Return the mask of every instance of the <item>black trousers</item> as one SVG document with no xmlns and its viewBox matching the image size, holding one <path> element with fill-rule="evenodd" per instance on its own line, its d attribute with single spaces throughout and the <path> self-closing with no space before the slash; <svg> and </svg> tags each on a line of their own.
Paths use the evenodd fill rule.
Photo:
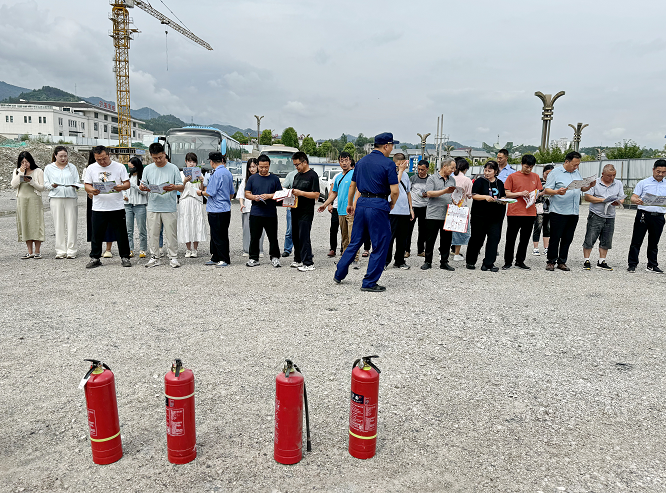
<svg viewBox="0 0 666 493">
<path fill-rule="evenodd" d="M 514 256 L 515 242 L 520 233 L 520 237 L 515 257 L 517 264 L 523 264 L 526 258 L 527 250 L 534 226 L 535 216 L 507 216 L 507 221 L 506 242 L 504 255 L 505 265 L 512 265 Z"/>
<path fill-rule="evenodd" d="M 578 215 L 563 215 L 550 212 L 550 225 L 551 233 L 549 246 L 547 256 L 547 262 L 553 264 L 566 264 L 569 248 L 572 243 L 579 217 Z"/>
<path fill-rule="evenodd" d="M 493 266 L 497 257 L 498 247 L 501 237 L 502 225 L 504 217 L 498 220 L 491 220 L 471 214 L 470 221 L 471 233 L 466 253 L 466 264 L 475 265 L 485 240 L 485 256 L 483 260 L 483 265 L 489 268 Z"/>
<path fill-rule="evenodd" d="M 394 215 L 390 214 L 389 217 L 391 228 L 391 238 L 388 249 L 386 260 L 386 265 L 390 264 L 393 253 L 393 246 L 394 240 L 396 247 L 394 261 L 397 266 L 401 265 L 405 263 L 404 257 L 408 234 L 411 221 L 411 216 L 407 215 Z"/>
<path fill-rule="evenodd" d="M 130 254 L 129 242 L 127 234 L 124 206 L 122 210 L 108 211 L 92 211 L 92 226 L 91 249 L 90 258 L 99 259 L 102 254 L 102 245 L 108 228 L 112 229 L 115 234 L 120 256 L 122 258 L 129 258 Z"/>
<path fill-rule="evenodd" d="M 311 243 L 311 230 L 313 219 L 313 215 L 304 214 L 306 215 L 299 214 L 292 210 L 292 239 L 294 246 L 294 260 L 299 263 L 301 262 L 305 265 L 313 265 L 313 259 Z"/>
<path fill-rule="evenodd" d="M 331 214 L 330 233 L 330 250 L 336 251 L 337 247 L 337 240 L 339 228 L 339 218 L 337 208 L 333 207 Z"/>
<path fill-rule="evenodd" d="M 648 266 L 653 267 L 657 267 L 658 244 L 664 227 L 665 221 L 664 214 L 653 215 L 649 212 L 638 210 L 635 218 L 628 259 L 628 265 L 635 268 L 639 262 L 639 254 L 646 232 L 648 235 L 648 243 L 647 250 Z"/>
<path fill-rule="evenodd" d="M 277 215 L 273 217 L 256 216 L 250 213 L 249 221 L 250 233 L 249 258 L 258 261 L 260 251 L 259 246 L 262 233 L 265 231 L 269 242 L 269 255 L 271 259 L 280 257 L 280 248 L 278 240 L 278 220 Z"/>
<path fill-rule="evenodd" d="M 223 261 L 230 264 L 229 245 L 229 240 L 228 231 L 230 222 L 231 212 L 227 212 L 208 212 L 208 220 L 210 228 L 210 242 L 211 260 L 215 262 Z"/>
<path fill-rule="evenodd" d="M 414 227 L 418 220 L 417 237 L 417 253 L 425 252 L 425 245 L 427 234 L 426 223 L 426 219 L 425 219 L 427 207 L 413 207 L 415 217 L 413 221 L 410 221 L 408 235 L 405 248 L 406 252 L 411 252 L 411 246 Z"/>
<path fill-rule="evenodd" d="M 427 236 L 425 246 L 425 263 L 432 263 L 435 242 L 439 233 L 440 246 L 439 251 L 441 256 L 440 265 L 448 264 L 449 252 L 448 254 L 452 241 L 452 232 L 443 230 L 444 220 L 440 220 L 426 219 Z"/>
</svg>

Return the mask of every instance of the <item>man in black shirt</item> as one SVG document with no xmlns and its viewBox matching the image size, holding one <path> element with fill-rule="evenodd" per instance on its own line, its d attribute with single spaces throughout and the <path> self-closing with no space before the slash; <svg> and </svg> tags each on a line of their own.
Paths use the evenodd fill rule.
<svg viewBox="0 0 666 493">
<path fill-rule="evenodd" d="M 298 203 L 292 210 L 292 238 L 294 246 L 294 261 L 291 266 L 303 272 L 315 270 L 313 259 L 310 235 L 314 214 L 314 206 L 319 197 L 320 190 L 319 185 L 319 178 L 316 172 L 310 169 L 307 155 L 300 151 L 293 154 L 292 160 L 298 171 L 293 181 L 293 195 L 297 197 Z"/>
<path fill-rule="evenodd" d="M 252 267 L 259 265 L 259 244 L 262 233 L 265 229 L 269 242 L 271 262 L 274 267 L 281 267 L 279 260 L 280 254 L 280 249 L 277 237 L 278 227 L 278 221 L 276 209 L 276 203 L 273 199 L 273 194 L 282 188 L 279 178 L 275 175 L 269 172 L 270 166 L 270 158 L 264 154 L 258 157 L 258 173 L 250 176 L 246 184 L 245 193 L 245 199 L 253 201 L 249 219 L 250 225 L 250 235 L 249 260 L 245 265 Z"/>
</svg>

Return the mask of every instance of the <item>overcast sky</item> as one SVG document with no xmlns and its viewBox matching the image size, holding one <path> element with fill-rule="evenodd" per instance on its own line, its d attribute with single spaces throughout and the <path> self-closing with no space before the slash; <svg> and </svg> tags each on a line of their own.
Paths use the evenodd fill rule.
<svg viewBox="0 0 666 493">
<path fill-rule="evenodd" d="M 665 2 L 598 0 L 544 2 L 539 0 L 471 0 L 466 2 L 373 0 L 241 0 L 163 0 L 191 31 L 213 45 L 211 53 L 172 30 L 168 36 L 168 72 L 166 66 L 164 25 L 137 7 L 129 11 L 139 31 L 130 51 L 132 108 L 147 107 L 200 123 L 228 123 L 241 127 L 257 127 L 253 114 L 266 115 L 261 126 L 281 132 L 287 125 L 318 138 L 337 138 L 342 132 L 369 135 L 391 130 L 400 141 L 417 142 L 416 133 L 435 132 L 437 116 L 444 113 L 444 129 L 451 139 L 471 145 L 509 141 L 539 145 L 541 128 L 541 104 L 533 93 L 567 91 L 556 103 L 550 139 L 572 136 L 568 123 L 590 123 L 583 133 L 582 146 L 609 145 L 629 137 L 644 146 L 661 148 L 666 143 L 664 114 L 666 65 Z M 115 100 L 109 0 L 4 0 L 0 9 L 0 81 L 32 89 L 48 84 L 77 94 Z M 152 6 L 169 17 L 174 17 L 160 0 L 152 0 Z"/>
</svg>

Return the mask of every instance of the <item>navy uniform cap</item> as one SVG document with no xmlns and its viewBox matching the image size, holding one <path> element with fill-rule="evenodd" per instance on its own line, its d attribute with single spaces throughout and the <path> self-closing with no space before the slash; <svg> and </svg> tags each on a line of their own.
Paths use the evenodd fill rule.
<svg viewBox="0 0 666 493">
<path fill-rule="evenodd" d="M 388 132 L 384 132 L 386 133 L 381 133 L 375 136 L 374 143 L 375 145 L 398 144 L 399 144 L 399 141 L 397 141 L 393 140 L 393 134 Z"/>
</svg>

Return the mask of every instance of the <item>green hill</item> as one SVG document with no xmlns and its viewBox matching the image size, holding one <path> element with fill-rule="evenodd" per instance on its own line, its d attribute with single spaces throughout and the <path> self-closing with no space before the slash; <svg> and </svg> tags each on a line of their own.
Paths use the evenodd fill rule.
<svg viewBox="0 0 666 493">
<path fill-rule="evenodd" d="M 8 97 L 1 102 L 15 104 L 19 103 L 21 99 L 28 101 L 52 101 L 75 102 L 81 101 L 82 98 L 53 87 L 47 86 L 43 86 L 42 88 L 22 93 L 15 97 Z"/>
<path fill-rule="evenodd" d="M 168 130 L 172 128 L 180 128 L 188 125 L 183 121 L 173 115 L 169 114 L 170 115 L 163 115 L 153 119 L 145 120 L 143 127 L 154 132 L 156 134 L 164 134 Z"/>
</svg>

